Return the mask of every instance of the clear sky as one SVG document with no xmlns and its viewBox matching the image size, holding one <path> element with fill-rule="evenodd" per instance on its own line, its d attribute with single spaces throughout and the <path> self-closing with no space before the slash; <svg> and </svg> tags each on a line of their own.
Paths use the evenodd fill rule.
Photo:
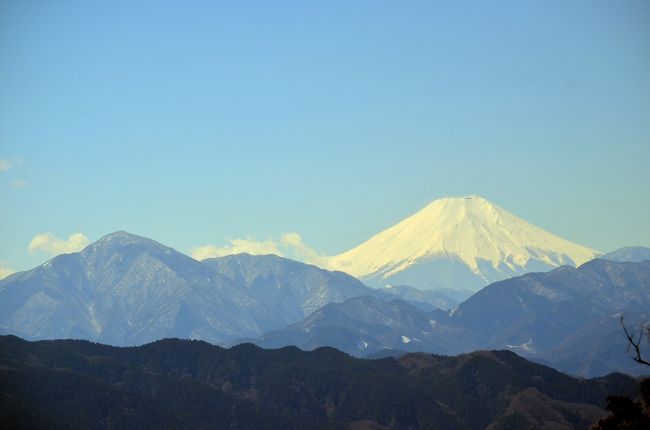
<svg viewBox="0 0 650 430">
<path fill-rule="evenodd" d="M 27 248 L 37 234 L 45 242 L 80 232 L 91 241 L 118 229 L 148 236 L 187 253 L 199 245 L 220 246 L 239 238 L 275 242 L 288 232 L 298 232 L 306 243 L 325 255 L 344 251 L 440 197 L 479 194 L 534 224 L 573 241 L 605 252 L 626 245 L 650 245 L 650 1 L 633 1 L 313 1 L 205 2 L 187 1 L 0 1 L 0 269 L 23 270 L 39 264 L 66 244 Z"/>
</svg>

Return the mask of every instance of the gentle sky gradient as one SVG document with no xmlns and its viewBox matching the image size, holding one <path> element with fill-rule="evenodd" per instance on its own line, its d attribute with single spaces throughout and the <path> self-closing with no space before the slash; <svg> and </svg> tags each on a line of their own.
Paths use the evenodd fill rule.
<svg viewBox="0 0 650 430">
<path fill-rule="evenodd" d="M 0 7 L 0 265 L 23 271 L 48 259 L 47 254 L 27 251 L 35 235 L 46 232 L 64 238 L 79 232 L 93 240 L 119 229 L 153 238 L 184 252 L 204 244 L 222 245 L 237 238 L 278 239 L 286 232 L 299 232 L 306 243 L 326 255 L 344 251 L 440 197 L 479 194 L 532 223 L 575 242 L 606 252 L 625 245 L 650 245 L 650 3 L 646 1 L 396 1 L 122 2 L 1 0 Z"/>
</svg>

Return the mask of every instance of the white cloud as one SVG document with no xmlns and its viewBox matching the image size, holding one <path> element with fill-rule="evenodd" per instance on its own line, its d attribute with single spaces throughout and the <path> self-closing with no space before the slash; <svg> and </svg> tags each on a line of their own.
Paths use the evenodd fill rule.
<svg viewBox="0 0 650 430">
<path fill-rule="evenodd" d="M 270 240 L 264 241 L 259 241 L 250 239 L 238 239 L 230 240 L 228 245 L 223 246 L 207 245 L 196 247 L 191 252 L 191 256 L 198 260 L 235 254 L 244 253 L 255 255 L 274 254 L 282 256 L 283 255 L 275 242 Z"/>
<path fill-rule="evenodd" d="M 10 159 L 0 159 L 0 172 L 2 172 L 21 166 L 24 160 L 20 157 L 14 157 Z"/>
<path fill-rule="evenodd" d="M 290 232 L 283 235 L 279 241 L 273 240 L 258 241 L 251 238 L 230 240 L 228 245 L 223 246 L 209 245 L 200 246 L 191 250 L 191 256 L 198 260 L 241 253 L 245 253 L 256 255 L 273 254 L 290 258 L 300 261 L 312 264 L 325 268 L 330 268 L 326 257 L 304 243 L 301 236 L 295 232 Z"/>
<path fill-rule="evenodd" d="M 31 241 L 28 247 L 30 255 L 38 252 L 42 252 L 49 255 L 55 255 L 67 253 L 71 253 L 80 251 L 87 246 L 90 242 L 88 237 L 82 233 L 78 233 L 70 235 L 67 240 L 61 239 L 50 233 L 42 233 L 35 236 Z"/>
<path fill-rule="evenodd" d="M 327 257 L 321 254 L 314 249 L 305 244 L 300 235 L 294 231 L 283 235 L 281 239 L 282 246 L 288 250 L 291 257 L 297 260 L 316 265 L 325 268 L 329 268 Z"/>
<path fill-rule="evenodd" d="M 16 272 L 12 269 L 8 266 L 8 261 L 0 261 L 0 279 L 2 279 Z"/>
</svg>

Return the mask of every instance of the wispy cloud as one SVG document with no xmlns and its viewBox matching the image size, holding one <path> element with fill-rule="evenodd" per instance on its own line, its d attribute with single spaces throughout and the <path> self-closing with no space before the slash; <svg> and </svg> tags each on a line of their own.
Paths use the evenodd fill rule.
<svg viewBox="0 0 650 430">
<path fill-rule="evenodd" d="M 14 273 L 16 271 L 9 267 L 9 263 L 6 261 L 0 260 L 0 279 L 2 279 Z"/>
<path fill-rule="evenodd" d="M 60 254 L 77 252 L 80 251 L 87 246 L 90 242 L 89 238 L 82 233 L 78 233 L 70 235 L 67 240 L 59 238 L 51 233 L 42 233 L 36 235 L 31 241 L 28 248 L 30 254 L 41 252 L 52 256 Z"/>
<path fill-rule="evenodd" d="M 0 172 L 3 172 L 9 170 L 12 166 L 12 165 L 9 161 L 9 160 L 4 159 L 0 159 Z"/>
<path fill-rule="evenodd" d="M 24 160 L 20 157 L 13 157 L 9 159 L 4 158 L 0 158 L 0 172 L 4 172 L 17 167 L 21 166 Z"/>
<path fill-rule="evenodd" d="M 295 232 L 291 232 L 283 235 L 281 241 L 282 246 L 287 249 L 289 255 L 288 256 L 294 259 L 319 266 L 327 269 L 329 266 L 326 256 L 318 252 L 313 248 L 307 245 L 299 234 Z"/>
<path fill-rule="evenodd" d="M 7 180 L 11 179 L 8 183 L 10 187 L 14 189 L 18 189 L 23 188 L 27 186 L 27 181 L 21 178 L 25 172 L 20 168 L 23 162 L 22 158 L 18 157 L 14 157 L 9 159 L 4 158 L 0 158 L 0 173 L 6 172 L 10 170 L 13 172 L 7 174 Z"/>
<path fill-rule="evenodd" d="M 27 181 L 19 179 L 15 179 L 11 181 L 10 184 L 12 188 L 17 189 L 23 188 L 27 186 Z"/>
<path fill-rule="evenodd" d="M 241 253 L 248 253 L 254 255 L 273 254 L 290 258 L 323 267 L 328 268 L 327 258 L 306 244 L 298 233 L 294 232 L 285 233 L 278 241 L 272 239 L 261 241 L 251 238 L 230 240 L 228 245 L 220 246 L 210 244 L 194 248 L 191 252 L 192 257 L 198 260 Z"/>
</svg>

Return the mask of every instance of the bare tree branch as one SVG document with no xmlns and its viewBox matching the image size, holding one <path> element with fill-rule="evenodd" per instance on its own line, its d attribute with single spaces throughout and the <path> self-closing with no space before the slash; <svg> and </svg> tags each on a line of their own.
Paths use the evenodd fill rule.
<svg viewBox="0 0 650 430">
<path fill-rule="evenodd" d="M 628 343 L 627 352 L 632 347 L 634 354 L 631 358 L 638 363 L 650 366 L 650 362 L 643 359 L 640 348 L 641 342 L 643 338 L 644 332 L 644 328 L 641 329 L 637 338 L 635 339 L 633 335 L 629 331 L 625 325 L 623 316 L 621 316 L 620 321 L 622 327 L 626 337 L 627 337 Z M 650 328 L 647 328 L 648 333 L 646 335 L 650 337 Z"/>
</svg>

